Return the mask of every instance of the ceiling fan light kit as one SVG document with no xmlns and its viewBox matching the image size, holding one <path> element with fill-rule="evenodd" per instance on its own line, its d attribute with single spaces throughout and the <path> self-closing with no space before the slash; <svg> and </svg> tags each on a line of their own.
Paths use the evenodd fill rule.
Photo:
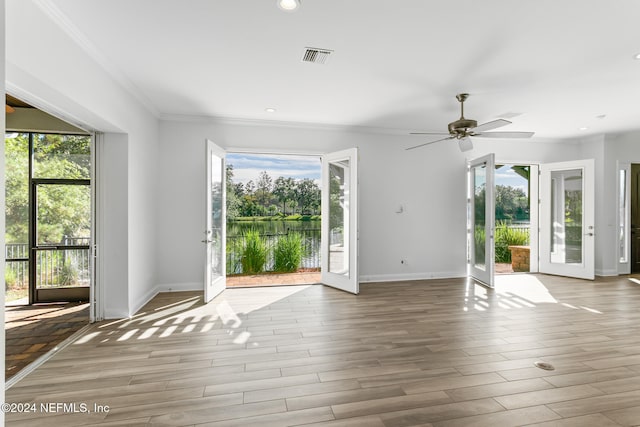
<svg viewBox="0 0 640 427">
<path fill-rule="evenodd" d="M 460 93 L 455 96 L 460 103 L 461 113 L 459 119 L 448 124 L 448 133 L 418 132 L 410 133 L 416 135 L 435 135 L 448 136 L 434 141 L 430 141 L 419 145 L 407 148 L 407 150 L 410 150 L 445 140 L 457 139 L 459 147 L 462 152 L 473 149 L 471 137 L 504 138 L 529 138 L 533 136 L 535 132 L 486 132 L 512 123 L 508 120 L 500 119 L 495 120 L 479 125 L 476 120 L 468 119 L 464 118 L 464 103 L 470 95 L 466 93 Z"/>
</svg>

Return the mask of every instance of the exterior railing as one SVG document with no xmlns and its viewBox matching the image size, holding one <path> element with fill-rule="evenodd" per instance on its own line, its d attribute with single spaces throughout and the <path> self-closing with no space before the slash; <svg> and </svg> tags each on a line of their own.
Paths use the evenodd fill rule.
<svg viewBox="0 0 640 427">
<path fill-rule="evenodd" d="M 58 249 L 42 250 L 36 251 L 36 288 L 44 288 L 74 286 L 88 286 L 90 282 L 90 249 L 81 249 L 75 248 L 69 249 L 62 248 Z M 5 244 L 5 275 L 6 285 L 20 287 L 29 285 L 29 245 L 25 243 Z M 59 246 L 87 246 L 91 243 L 89 238 L 75 237 L 65 237 Z"/>
<path fill-rule="evenodd" d="M 311 269 L 320 268 L 320 229 L 294 230 L 289 233 L 297 233 L 302 236 L 303 248 L 303 255 L 300 268 Z M 242 274 L 241 256 L 244 245 L 244 235 L 227 235 L 227 253 L 226 262 L 227 274 Z M 284 233 L 267 233 L 259 235 L 265 242 L 268 250 L 267 260 L 265 266 L 265 271 L 272 271 L 274 263 L 273 254 L 273 250 L 279 238 L 288 234 L 289 232 Z"/>
</svg>

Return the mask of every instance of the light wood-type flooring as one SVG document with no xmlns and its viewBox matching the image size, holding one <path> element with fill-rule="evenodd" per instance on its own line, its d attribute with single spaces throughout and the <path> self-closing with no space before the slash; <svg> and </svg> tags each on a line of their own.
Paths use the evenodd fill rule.
<svg viewBox="0 0 640 427">
<path fill-rule="evenodd" d="M 363 284 L 357 297 L 322 285 L 229 289 L 205 306 L 199 293 L 167 293 L 158 295 L 132 319 L 98 323 L 85 336 L 63 350 L 7 391 L 7 402 L 34 404 L 23 413 L 7 413 L 7 426 L 55 426 L 96 425 L 121 426 L 163 425 L 212 426 L 436 426 L 640 426 L 640 281 L 632 276 L 585 281 L 540 275 L 499 276 L 495 291 L 461 279 Z M 537 361 L 549 362 L 556 370 L 543 370 L 533 365 Z"/>
</svg>

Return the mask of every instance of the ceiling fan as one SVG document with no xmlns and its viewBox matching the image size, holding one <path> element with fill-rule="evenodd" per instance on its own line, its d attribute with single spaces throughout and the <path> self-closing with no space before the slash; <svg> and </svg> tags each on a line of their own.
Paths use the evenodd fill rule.
<svg viewBox="0 0 640 427">
<path fill-rule="evenodd" d="M 534 135 L 534 132 L 486 132 L 512 123 L 508 120 L 500 119 L 495 120 L 479 125 L 476 120 L 468 119 L 464 118 L 464 103 L 470 95 L 466 93 L 461 93 L 456 95 L 456 99 L 460 102 L 461 110 L 461 115 L 459 119 L 448 124 L 448 133 L 420 132 L 410 133 L 413 135 L 446 135 L 446 137 L 408 148 L 405 150 L 412 150 L 427 145 L 446 140 L 457 139 L 459 144 L 460 150 L 464 152 L 472 149 L 473 147 L 470 137 L 505 138 L 529 138 Z"/>
</svg>

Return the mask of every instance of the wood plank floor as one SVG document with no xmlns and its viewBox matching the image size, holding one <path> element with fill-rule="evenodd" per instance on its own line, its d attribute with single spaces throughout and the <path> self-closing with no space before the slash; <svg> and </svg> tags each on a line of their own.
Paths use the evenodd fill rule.
<svg viewBox="0 0 640 427">
<path fill-rule="evenodd" d="M 603 278 L 593 282 L 538 275 L 501 275 L 494 291 L 460 279 L 364 284 L 358 297 L 325 286 L 300 286 L 230 289 L 205 306 L 199 293 L 171 293 L 158 295 L 132 319 L 97 324 L 89 332 L 7 391 L 7 402 L 35 404 L 25 413 L 7 413 L 7 425 L 24 426 L 104 425 L 109 426 L 175 425 L 198 426 L 435 426 L 640 426 L 640 280 L 633 277 Z M 543 370 L 533 365 L 537 360 L 551 363 L 556 370 Z"/>
</svg>

